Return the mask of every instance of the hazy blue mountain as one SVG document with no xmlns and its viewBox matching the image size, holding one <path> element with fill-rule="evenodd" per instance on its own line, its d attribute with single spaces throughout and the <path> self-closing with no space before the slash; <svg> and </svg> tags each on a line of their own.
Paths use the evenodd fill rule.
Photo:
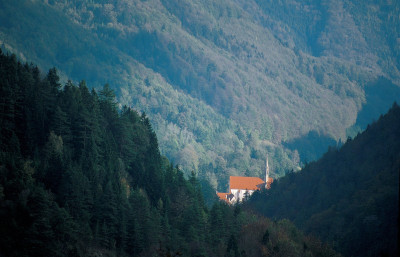
<svg viewBox="0 0 400 257">
<path fill-rule="evenodd" d="M 300 148 L 288 148 L 283 144 L 308 135 L 312 131 L 329 141 L 343 140 L 359 131 L 364 123 L 377 118 L 368 108 L 383 112 L 399 95 L 373 94 L 378 98 L 370 97 L 369 88 L 383 79 L 397 92 L 400 84 L 399 18 L 400 4 L 396 1 L 356 1 L 344 0 L 322 1 L 296 1 L 220 0 L 214 1 L 176 0 L 134 0 L 84 1 L 50 0 L 42 1 L 16 0 L 0 0 L 0 40 L 3 48 L 13 52 L 23 60 L 32 60 L 45 69 L 55 66 L 66 77 L 77 80 L 84 78 L 91 85 L 101 86 L 108 82 L 116 89 L 120 102 L 147 113 L 159 138 L 161 151 L 187 171 L 194 170 L 216 187 L 225 188 L 228 175 L 249 174 L 261 177 L 266 153 L 270 156 L 274 177 L 301 166 L 300 157 L 305 154 Z M 386 88 L 377 85 L 376 90 L 385 94 Z"/>
</svg>

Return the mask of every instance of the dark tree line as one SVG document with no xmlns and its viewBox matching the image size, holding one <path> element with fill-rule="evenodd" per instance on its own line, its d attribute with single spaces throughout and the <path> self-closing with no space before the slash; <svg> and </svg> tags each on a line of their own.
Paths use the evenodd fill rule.
<svg viewBox="0 0 400 257">
<path fill-rule="evenodd" d="M 241 210 L 239 206 L 233 208 L 223 203 L 216 203 L 210 210 L 205 206 L 200 185 L 194 173 L 186 179 L 182 171 L 160 155 L 156 136 L 146 115 L 140 114 L 128 107 L 119 108 L 113 91 L 108 84 L 98 91 L 90 90 L 83 80 L 78 86 L 69 81 L 62 87 L 56 70 L 52 69 L 44 76 L 35 65 L 19 63 L 15 55 L 0 54 L 0 256 L 179 256 L 252 256 L 248 249 L 250 244 L 241 244 L 240 234 L 246 232 L 254 236 L 247 224 L 263 223 L 255 241 L 260 250 L 276 249 L 280 243 L 280 254 L 289 248 L 294 257 L 302 255 L 304 249 L 289 247 L 303 244 L 314 245 L 308 253 L 317 254 L 321 249 L 328 254 L 332 251 L 305 237 L 293 238 L 286 243 L 278 241 L 273 243 L 263 239 L 267 226 L 271 231 L 271 237 L 274 241 L 280 234 L 295 230 L 265 220 Z M 262 238 L 266 243 L 260 244 Z M 268 256 L 284 256 L 278 254 Z"/>
</svg>

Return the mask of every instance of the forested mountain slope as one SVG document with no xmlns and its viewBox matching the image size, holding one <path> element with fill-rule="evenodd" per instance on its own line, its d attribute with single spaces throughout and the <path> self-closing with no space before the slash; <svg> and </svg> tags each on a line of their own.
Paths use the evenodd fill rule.
<svg viewBox="0 0 400 257">
<path fill-rule="evenodd" d="M 400 167 L 400 107 L 395 103 L 387 114 L 383 116 L 376 122 L 368 126 L 367 130 L 352 140 L 348 140 L 340 149 L 331 148 L 320 160 L 310 163 L 300 172 L 290 174 L 275 182 L 271 190 L 254 195 L 248 204 L 268 217 L 281 219 L 288 218 L 305 231 L 333 243 L 340 252 L 347 256 L 398 256 L 399 179 Z"/>
<path fill-rule="evenodd" d="M 18 62 L 15 55 L 3 55 L 0 50 L 0 255 L 7 257 L 34 256 L 80 256 L 84 257 L 103 256 L 111 257 L 118 256 L 250 256 L 341 256 L 314 238 L 305 236 L 287 220 L 275 222 L 241 210 L 240 205 L 235 208 L 218 202 L 209 209 L 204 203 L 199 182 L 194 174 L 187 180 L 179 168 L 174 168 L 165 157 L 160 155 L 156 136 L 146 115 L 140 115 L 131 108 L 125 107 L 118 111 L 113 91 L 106 85 L 99 91 L 89 90 L 84 80 L 77 86 L 69 82 L 61 88 L 56 70 L 52 69 L 44 76 L 36 66 Z"/>
<path fill-rule="evenodd" d="M 66 76 L 76 81 L 85 78 L 91 85 L 100 86 L 107 82 L 115 86 L 120 102 L 146 112 L 159 136 L 161 150 L 187 171 L 194 170 L 216 186 L 224 187 L 229 175 L 247 174 L 261 177 L 266 152 L 270 155 L 275 176 L 281 176 L 288 170 L 299 167 L 299 155 L 296 149 L 287 150 L 281 143 L 306 135 L 310 132 L 336 140 L 358 131 L 357 114 L 367 102 L 366 90 L 381 76 L 390 82 L 395 91 L 399 92 L 399 37 L 400 26 L 398 1 L 353 1 L 347 0 L 321 1 L 265 1 L 251 0 L 185 1 L 141 0 L 76 1 L 54 0 L 38 1 L 18 0 L 12 1 L 0 0 L 0 37 L 3 47 L 48 69 L 55 65 Z M 383 97 L 390 96 L 391 102 L 400 96 L 379 90 Z M 368 122 L 374 117 L 366 115 Z"/>
</svg>

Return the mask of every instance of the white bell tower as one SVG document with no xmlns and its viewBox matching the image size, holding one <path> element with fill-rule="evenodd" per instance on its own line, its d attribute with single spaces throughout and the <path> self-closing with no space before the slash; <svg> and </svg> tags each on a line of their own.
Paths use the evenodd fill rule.
<svg viewBox="0 0 400 257">
<path fill-rule="evenodd" d="M 265 178 L 265 182 L 268 183 L 269 175 L 270 170 L 269 170 L 268 155 L 266 157 L 266 171 Z"/>
</svg>

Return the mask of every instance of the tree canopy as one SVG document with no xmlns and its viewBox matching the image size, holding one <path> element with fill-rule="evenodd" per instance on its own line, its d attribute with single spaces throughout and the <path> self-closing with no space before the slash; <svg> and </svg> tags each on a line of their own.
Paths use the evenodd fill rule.
<svg viewBox="0 0 400 257">
<path fill-rule="evenodd" d="M 52 69 L 44 76 L 35 65 L 19 63 L 15 55 L 0 54 L 0 256 L 192 256 L 259 256 L 264 253 L 268 256 L 282 256 L 288 252 L 293 256 L 302 256 L 306 250 L 308 256 L 320 256 L 321 251 L 327 254 L 335 253 L 330 248 L 321 244 L 318 240 L 304 236 L 289 222 L 277 223 L 219 202 L 208 208 L 204 202 L 201 185 L 194 172 L 187 179 L 179 167 L 175 167 L 160 153 L 156 135 L 147 116 L 125 106 L 119 109 L 112 91 L 107 84 L 100 91 L 89 90 L 84 80 L 77 86 L 70 81 L 61 87 L 56 69 Z M 268 229 L 269 240 L 263 239 Z M 303 244 L 309 246 L 305 251 Z"/>
</svg>

